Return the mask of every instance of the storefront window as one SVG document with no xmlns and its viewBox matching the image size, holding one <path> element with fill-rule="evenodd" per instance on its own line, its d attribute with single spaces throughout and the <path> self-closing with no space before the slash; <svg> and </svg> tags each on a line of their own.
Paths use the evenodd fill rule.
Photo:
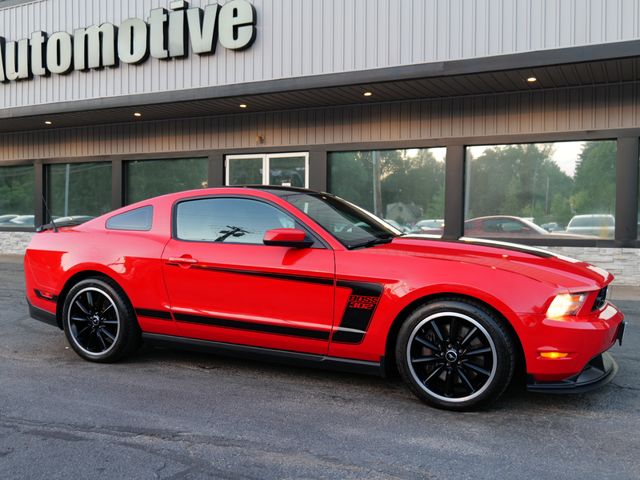
<svg viewBox="0 0 640 480">
<path fill-rule="evenodd" d="M 465 235 L 484 238 L 498 237 L 540 239 L 613 239 L 615 230 L 615 219 L 616 141 L 589 141 L 482 146 L 467 147 L 465 223 Z"/>
<path fill-rule="evenodd" d="M 92 163 L 55 164 L 47 166 L 48 198 L 48 207 L 53 218 L 57 220 L 62 219 L 85 220 L 101 215 L 111 210 L 112 168 L 110 162 L 97 162 Z"/>
<path fill-rule="evenodd" d="M 32 165 L 25 166 L 5 167 L 0 167 L 0 228 L 30 228 L 34 226 L 34 169 Z"/>
<path fill-rule="evenodd" d="M 401 231 L 441 235 L 444 227 L 445 148 L 432 148 L 430 149 L 408 149 L 373 151 L 334 152 L 329 155 L 329 191 L 383 218 Z"/>
<path fill-rule="evenodd" d="M 186 190 L 204 188 L 208 187 L 208 162 L 206 158 L 189 158 L 185 159 L 172 159 L 129 161 L 126 165 L 126 199 L 129 204 L 160 195 Z"/>
<path fill-rule="evenodd" d="M 308 152 L 296 152 L 294 153 L 260 154 L 238 155 L 230 155 L 226 157 L 226 185 L 271 185 L 308 188 L 308 167 L 309 157 Z"/>
</svg>

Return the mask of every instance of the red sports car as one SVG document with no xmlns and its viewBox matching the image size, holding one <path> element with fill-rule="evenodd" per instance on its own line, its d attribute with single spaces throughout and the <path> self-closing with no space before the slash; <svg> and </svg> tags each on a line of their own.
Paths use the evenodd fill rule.
<svg viewBox="0 0 640 480">
<path fill-rule="evenodd" d="M 395 367 L 416 395 L 431 405 L 458 410 L 478 407 L 500 397 L 516 372 L 527 374 L 528 388 L 535 391 L 580 391 L 603 384 L 615 374 L 617 366 L 606 350 L 623 337 L 623 314 L 605 298 L 612 276 L 599 268 L 538 249 L 474 239 L 450 241 L 403 234 L 371 214 L 331 194 L 281 187 L 238 187 L 187 191 L 136 203 L 74 227 L 45 226 L 33 239 L 25 255 L 26 288 L 31 316 L 62 328 L 72 348 L 87 361 L 113 362 L 131 353 L 142 343 L 185 346 L 309 365 L 321 365 L 382 374 Z"/>
</svg>

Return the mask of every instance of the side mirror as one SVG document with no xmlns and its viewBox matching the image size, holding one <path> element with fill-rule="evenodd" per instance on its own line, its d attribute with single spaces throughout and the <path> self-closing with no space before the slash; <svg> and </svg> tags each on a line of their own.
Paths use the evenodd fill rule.
<svg viewBox="0 0 640 480">
<path fill-rule="evenodd" d="M 285 228 L 278 229 L 273 229 L 266 232 L 263 239 L 263 244 L 271 246 L 282 246 L 296 248 L 303 248 L 310 247 L 313 243 L 313 241 L 309 240 L 305 232 L 299 229 Z"/>
</svg>

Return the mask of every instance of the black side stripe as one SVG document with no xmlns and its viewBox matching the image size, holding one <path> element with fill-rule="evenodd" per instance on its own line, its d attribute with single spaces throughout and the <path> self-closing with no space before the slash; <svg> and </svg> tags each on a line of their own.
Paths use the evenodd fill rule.
<svg viewBox="0 0 640 480">
<path fill-rule="evenodd" d="M 145 317 L 160 319 L 165 320 L 172 320 L 171 313 L 168 311 L 163 311 L 147 309 L 137 308 L 135 310 L 137 315 Z"/>
<path fill-rule="evenodd" d="M 323 285 L 333 285 L 334 281 L 333 278 L 326 277 L 305 276 L 301 275 L 256 271 L 252 270 L 236 269 L 203 265 L 194 265 L 189 268 L 195 269 L 211 271 L 244 275 L 262 277 L 301 282 L 311 283 Z"/>
<path fill-rule="evenodd" d="M 356 344 L 362 341 L 366 333 L 383 291 L 383 285 L 376 283 L 358 282 L 339 280 L 335 283 L 339 287 L 351 288 L 352 292 L 339 327 L 333 332 L 332 341 Z M 309 338 L 326 339 L 330 338 L 328 332 L 290 327 L 282 327 L 201 316 L 173 313 L 176 320 L 194 323 L 199 323 L 232 328 L 238 328 L 286 335 L 301 336 Z M 249 270 L 220 267 L 196 264 L 189 268 L 195 269 L 284 280 L 311 283 L 330 286 L 334 284 L 334 279 L 330 277 L 321 277 Z M 247 326 L 238 326 L 243 323 Z M 167 263 L 171 266 L 178 265 Z M 187 321 L 186 317 L 192 318 Z"/>
<path fill-rule="evenodd" d="M 245 330 L 291 336 L 323 340 L 328 340 L 329 336 L 329 331 L 316 330 L 259 323 L 205 316 L 180 313 L 174 313 L 175 320 L 183 322 L 210 325 L 219 327 Z"/>
<path fill-rule="evenodd" d="M 378 304 L 383 291 L 383 286 L 377 283 L 355 282 L 339 280 L 336 286 L 350 288 L 352 292 L 349 299 L 339 327 L 332 335 L 332 341 L 340 343 L 345 343 L 356 344 L 362 341 L 367 331 Z"/>
</svg>

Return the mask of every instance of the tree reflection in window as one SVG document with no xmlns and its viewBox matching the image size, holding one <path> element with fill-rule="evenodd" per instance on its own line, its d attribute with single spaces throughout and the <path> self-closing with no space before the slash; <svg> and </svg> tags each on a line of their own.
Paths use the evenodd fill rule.
<svg viewBox="0 0 640 480">
<path fill-rule="evenodd" d="M 216 242 L 223 242 L 230 237 L 238 238 L 250 233 L 249 231 L 237 226 L 231 226 L 227 225 L 227 230 L 220 230 L 221 235 L 214 240 Z"/>
</svg>

